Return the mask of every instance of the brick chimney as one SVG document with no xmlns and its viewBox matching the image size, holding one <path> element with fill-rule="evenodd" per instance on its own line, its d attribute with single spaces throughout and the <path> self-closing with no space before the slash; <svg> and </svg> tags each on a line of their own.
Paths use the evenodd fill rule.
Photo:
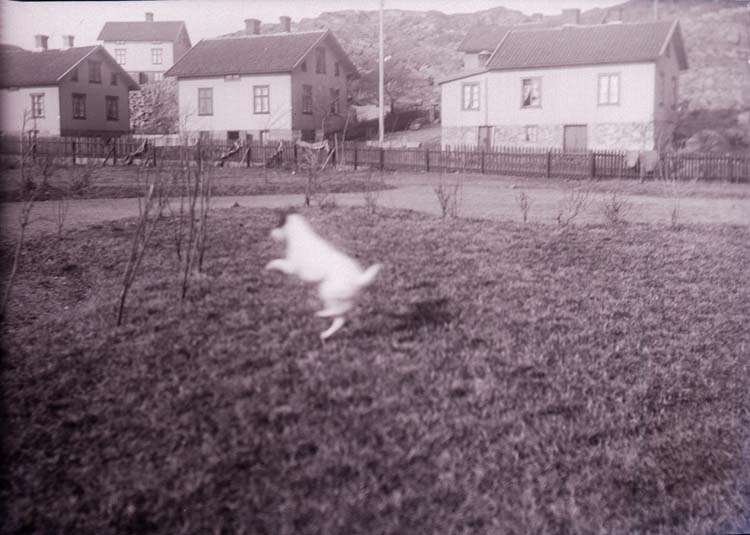
<svg viewBox="0 0 750 535">
<path fill-rule="evenodd" d="M 260 34 L 260 27 L 261 21 L 257 19 L 249 18 L 244 20 L 245 24 L 245 33 L 249 35 L 256 35 Z"/>
<path fill-rule="evenodd" d="M 562 23 L 567 24 L 578 25 L 580 22 L 580 9 L 562 9 Z"/>
<path fill-rule="evenodd" d="M 146 12 L 145 15 L 145 21 L 149 22 L 153 22 L 154 18 L 154 16 L 153 12 Z"/>
<path fill-rule="evenodd" d="M 287 16 L 281 16 L 280 18 L 281 28 L 281 32 L 284 32 L 289 33 L 291 30 L 291 18 Z"/>
<path fill-rule="evenodd" d="M 62 38 L 62 43 L 63 41 L 62 47 L 63 51 L 74 47 L 74 36 L 72 35 L 63 35 Z"/>
<path fill-rule="evenodd" d="M 35 38 L 35 45 L 36 51 L 47 51 L 48 47 L 48 36 L 39 34 L 34 36 Z"/>
</svg>

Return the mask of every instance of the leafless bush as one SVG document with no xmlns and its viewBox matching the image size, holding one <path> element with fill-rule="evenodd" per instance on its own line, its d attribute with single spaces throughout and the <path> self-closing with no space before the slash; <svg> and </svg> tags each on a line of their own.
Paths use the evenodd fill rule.
<svg viewBox="0 0 750 535">
<path fill-rule="evenodd" d="M 71 178 L 67 187 L 71 195 L 82 195 L 91 185 L 93 176 L 96 171 L 97 164 L 92 159 L 80 165 L 73 165 L 71 168 Z"/>
<path fill-rule="evenodd" d="M 368 170 L 367 184 L 363 193 L 363 196 L 366 210 L 368 214 L 373 215 L 376 213 L 378 201 L 381 194 L 381 190 L 375 187 L 374 188 L 372 170 Z"/>
<path fill-rule="evenodd" d="M 676 231 L 680 228 L 679 218 L 680 212 L 680 190 L 679 186 L 680 172 L 676 158 L 669 157 L 669 153 L 665 152 L 660 155 L 656 170 L 658 179 L 664 182 L 669 188 L 672 201 L 670 212 L 670 227 Z"/>
<path fill-rule="evenodd" d="M 333 155 L 333 151 L 330 148 L 327 141 L 312 144 L 299 142 L 297 144 L 300 150 L 297 154 L 301 154 L 301 163 L 300 167 L 306 171 L 307 177 L 304 205 L 309 207 L 322 188 L 321 177 Z M 325 201 L 325 194 L 322 199 L 318 199 L 318 205 Z"/>
<path fill-rule="evenodd" d="M 441 211 L 441 215 L 443 219 L 449 216 L 452 218 L 457 218 L 459 214 L 460 204 L 463 191 L 463 175 L 458 175 L 454 183 L 449 185 L 443 182 L 442 177 L 437 186 L 433 187 L 438 200 Z"/>
<path fill-rule="evenodd" d="M 609 195 L 604 197 L 602 201 L 602 212 L 607 222 L 613 225 L 617 225 L 623 223 L 625 220 L 625 216 L 631 209 L 631 203 L 624 199 L 615 192 L 611 192 Z"/>
<path fill-rule="evenodd" d="M 590 189 L 571 189 L 566 197 L 560 202 L 556 219 L 559 227 L 567 227 L 580 215 L 588 208 L 592 200 Z"/>
<path fill-rule="evenodd" d="M 132 242 L 128 260 L 123 277 L 117 311 L 117 326 L 121 325 L 124 315 L 124 309 L 128 293 L 136 279 L 140 265 L 145 255 L 148 245 L 160 219 L 167 200 L 166 189 L 162 179 L 162 173 L 155 171 L 144 170 L 147 188 L 143 198 L 139 205 L 139 219 Z"/>
<path fill-rule="evenodd" d="M 524 223 L 526 223 L 528 219 L 528 214 L 530 209 L 533 202 L 529 196 L 525 191 L 522 191 L 515 197 L 521 211 Z"/>
</svg>

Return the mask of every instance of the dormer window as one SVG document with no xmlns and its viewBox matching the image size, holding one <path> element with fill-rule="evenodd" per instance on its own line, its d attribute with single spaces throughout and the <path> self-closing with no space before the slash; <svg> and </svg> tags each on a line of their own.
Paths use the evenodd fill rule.
<svg viewBox="0 0 750 535">
<path fill-rule="evenodd" d="M 480 64 L 485 64 L 489 59 L 491 55 L 492 54 L 488 51 L 484 50 L 478 54 L 478 59 Z"/>
</svg>

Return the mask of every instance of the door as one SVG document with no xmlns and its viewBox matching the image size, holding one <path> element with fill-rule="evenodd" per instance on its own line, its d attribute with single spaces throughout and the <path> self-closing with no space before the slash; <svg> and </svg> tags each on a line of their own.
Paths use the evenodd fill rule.
<svg viewBox="0 0 750 535">
<path fill-rule="evenodd" d="M 486 126 L 480 126 L 478 132 L 478 148 L 488 150 L 491 148 L 491 139 L 492 127 Z"/>
<path fill-rule="evenodd" d="M 587 151 L 587 125 L 564 125 L 564 152 L 570 152 Z"/>
</svg>

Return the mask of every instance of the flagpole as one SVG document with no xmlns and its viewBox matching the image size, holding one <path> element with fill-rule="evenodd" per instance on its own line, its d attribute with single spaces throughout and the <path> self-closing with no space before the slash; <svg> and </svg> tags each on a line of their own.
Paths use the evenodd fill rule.
<svg viewBox="0 0 750 535">
<path fill-rule="evenodd" d="M 382 147 L 384 140 L 384 58 L 383 35 L 383 18 L 384 0 L 380 0 L 379 27 L 379 142 Z"/>
</svg>

